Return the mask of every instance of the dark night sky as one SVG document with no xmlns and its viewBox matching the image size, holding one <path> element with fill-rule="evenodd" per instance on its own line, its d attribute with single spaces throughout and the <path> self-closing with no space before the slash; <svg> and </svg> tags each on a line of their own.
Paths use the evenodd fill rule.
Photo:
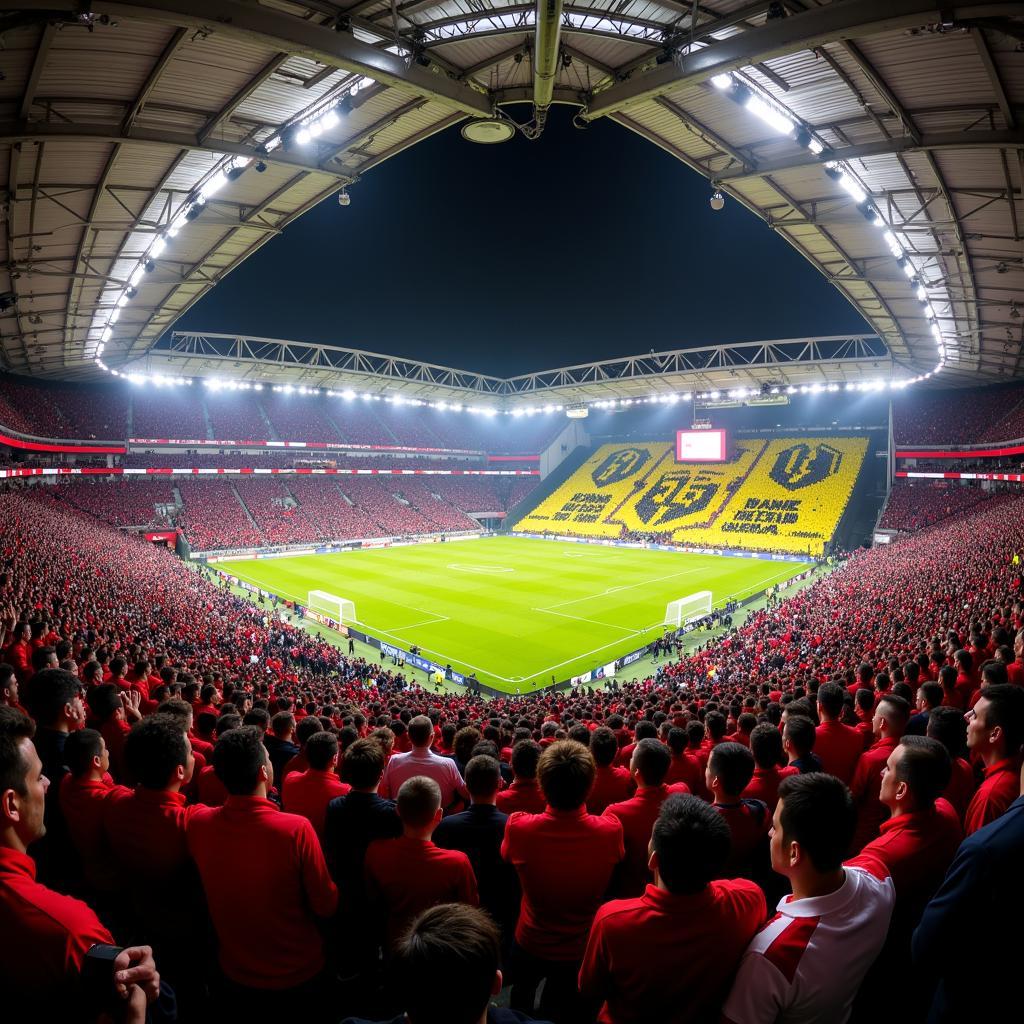
<svg viewBox="0 0 1024 1024">
<path fill-rule="evenodd" d="M 180 320 L 174 329 L 232 332 L 350 346 L 503 375 L 648 351 L 715 343 L 869 331 L 859 314 L 790 245 L 732 199 L 718 214 L 710 210 L 708 182 L 648 142 L 609 121 L 598 121 L 587 132 L 572 128 L 568 108 L 554 107 L 545 136 L 532 143 L 520 137 L 500 146 L 477 146 L 463 140 L 456 127 L 415 146 L 368 173 L 352 191 L 352 205 L 341 209 L 333 198 L 319 205 L 247 260 Z"/>
</svg>

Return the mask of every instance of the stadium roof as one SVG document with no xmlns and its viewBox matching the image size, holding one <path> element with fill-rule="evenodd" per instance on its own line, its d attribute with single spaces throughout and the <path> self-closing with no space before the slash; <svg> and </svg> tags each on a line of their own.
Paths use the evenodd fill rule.
<svg viewBox="0 0 1024 1024">
<path fill-rule="evenodd" d="M 917 0 L 743 2 L 739 0 L 535 0 L 359 0 L 345 8 L 326 0 L 138 0 L 133 3 L 28 1 L 0 16 L 1 171 L 8 183 L 0 277 L 0 354 L 10 371 L 62 378 L 101 376 L 97 353 L 112 368 L 139 363 L 180 315 L 238 264 L 310 207 L 334 195 L 387 158 L 467 118 L 509 118 L 502 105 L 532 100 L 535 117 L 516 131 L 541 131 L 549 102 L 576 104 L 583 119 L 611 118 L 706 176 L 713 187 L 747 205 L 819 268 L 855 305 L 890 351 L 898 376 L 925 374 L 945 352 L 941 382 L 964 383 L 1022 375 L 1024 130 L 1024 4 L 965 0 L 947 9 Z M 801 301 L 779 281 L 779 302 Z"/>
</svg>

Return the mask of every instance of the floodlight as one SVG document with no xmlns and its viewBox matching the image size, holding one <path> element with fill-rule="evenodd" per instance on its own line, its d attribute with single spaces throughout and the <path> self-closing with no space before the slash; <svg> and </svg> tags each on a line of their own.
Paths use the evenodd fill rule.
<svg viewBox="0 0 1024 1024">
<path fill-rule="evenodd" d="M 716 212 L 722 210 L 725 204 L 725 199 L 724 195 L 720 190 L 716 189 L 712 194 L 710 198 L 710 208 Z"/>
</svg>

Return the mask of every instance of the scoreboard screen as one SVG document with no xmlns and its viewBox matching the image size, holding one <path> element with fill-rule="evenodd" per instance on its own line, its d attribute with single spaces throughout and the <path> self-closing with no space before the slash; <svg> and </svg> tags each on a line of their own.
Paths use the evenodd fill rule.
<svg viewBox="0 0 1024 1024">
<path fill-rule="evenodd" d="M 726 430 L 678 430 L 677 434 L 676 447 L 676 462 L 724 462 L 727 458 Z"/>
</svg>

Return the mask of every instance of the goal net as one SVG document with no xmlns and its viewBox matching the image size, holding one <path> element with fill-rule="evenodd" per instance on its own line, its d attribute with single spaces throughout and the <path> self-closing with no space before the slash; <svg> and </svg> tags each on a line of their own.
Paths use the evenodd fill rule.
<svg viewBox="0 0 1024 1024">
<path fill-rule="evenodd" d="M 333 620 L 340 624 L 347 622 L 356 622 L 356 609 L 353 601 L 320 590 L 313 590 L 308 592 L 307 608 Z"/>
<path fill-rule="evenodd" d="M 711 591 L 700 591 L 685 597 L 668 602 L 666 609 L 664 624 L 678 629 L 690 622 L 703 617 L 711 613 L 713 596 Z"/>
</svg>

